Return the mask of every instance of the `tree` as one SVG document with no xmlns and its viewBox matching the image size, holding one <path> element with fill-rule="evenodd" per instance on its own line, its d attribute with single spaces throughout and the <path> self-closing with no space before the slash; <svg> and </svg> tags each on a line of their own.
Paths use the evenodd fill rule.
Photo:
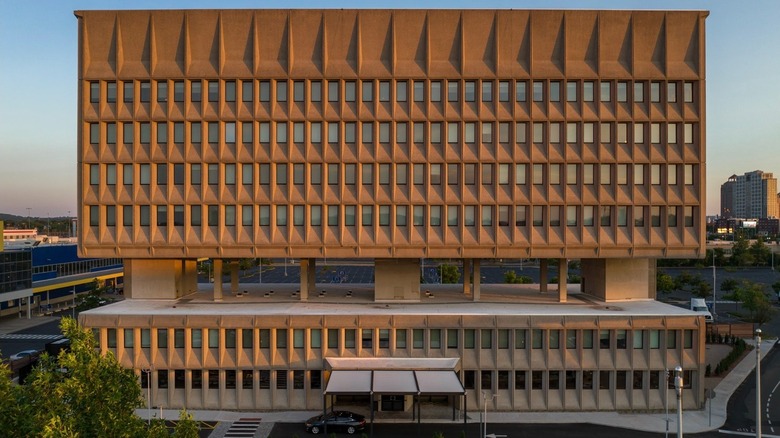
<svg viewBox="0 0 780 438">
<path fill-rule="evenodd" d="M 749 252 L 753 260 L 753 264 L 760 266 L 764 266 L 768 265 L 771 257 L 770 249 L 765 244 L 763 238 L 759 237 L 749 246 Z"/>
<path fill-rule="evenodd" d="M 712 296 L 712 286 L 705 281 L 701 281 L 699 284 L 692 289 L 692 294 L 699 298 L 707 298 Z"/>
<path fill-rule="evenodd" d="M 23 387 L 15 384 L 11 381 L 11 372 L 6 364 L 0 364 L 0 431 L 25 431 L 30 430 L 32 426 L 28 406 L 24 400 Z M 25 434 L 19 433 L 23 436 Z"/>
<path fill-rule="evenodd" d="M 442 276 L 442 284 L 454 284 L 459 282 L 460 278 L 460 274 L 459 270 L 455 265 L 449 264 L 442 264 L 440 268 Z"/>
<path fill-rule="evenodd" d="M 748 281 L 743 281 L 741 285 L 736 288 L 732 295 L 736 300 L 741 302 L 743 307 L 750 312 L 750 321 L 761 324 L 767 322 L 773 316 L 774 310 L 764 290 L 764 285 Z"/>
<path fill-rule="evenodd" d="M 665 293 L 669 293 L 675 289 L 675 282 L 671 275 L 664 273 L 660 271 L 657 271 L 656 278 L 656 288 L 658 292 Z"/>
<path fill-rule="evenodd" d="M 44 353 L 23 386 L 13 384 L 9 377 L 10 372 L 6 364 L 0 364 L 0 432 L 14 431 L 13 436 L 57 438 L 99 437 L 156 438 L 171 437 L 170 433 L 163 420 L 153 420 L 150 425 L 135 415 L 135 410 L 144 404 L 140 385 L 134 372 L 121 366 L 111 353 L 101 355 L 91 331 L 81 328 L 72 318 L 62 318 L 61 331 L 71 342 L 69 351 L 63 351 L 55 358 Z M 181 438 L 193 438 L 198 436 L 198 425 L 189 414 L 183 411 L 172 435 Z"/>
<path fill-rule="evenodd" d="M 44 354 L 28 378 L 26 400 L 32 412 L 33 428 L 28 435 L 37 436 L 144 436 L 145 424 L 133 411 L 144 404 L 139 383 L 133 371 L 122 367 L 110 352 L 105 355 L 99 353 L 95 339 L 91 332 L 78 326 L 75 320 L 63 317 L 61 324 L 62 333 L 71 341 L 70 350 L 61 352 L 57 358 Z"/>
<path fill-rule="evenodd" d="M 174 438 L 199 438 L 199 428 L 192 415 L 185 410 L 181 410 L 179 420 L 176 424 L 173 435 Z"/>
<path fill-rule="evenodd" d="M 780 281 L 774 282 L 771 286 L 773 290 L 776 294 L 780 294 Z"/>
<path fill-rule="evenodd" d="M 752 265 L 753 261 L 751 253 L 749 251 L 749 243 L 744 237 L 740 235 L 733 245 L 732 250 L 732 254 L 730 259 L 731 265 L 736 266 L 748 266 Z"/>
<path fill-rule="evenodd" d="M 729 292 L 733 291 L 739 286 L 739 282 L 734 279 L 730 278 L 722 281 L 721 286 L 721 291 L 725 292 Z"/>
</svg>

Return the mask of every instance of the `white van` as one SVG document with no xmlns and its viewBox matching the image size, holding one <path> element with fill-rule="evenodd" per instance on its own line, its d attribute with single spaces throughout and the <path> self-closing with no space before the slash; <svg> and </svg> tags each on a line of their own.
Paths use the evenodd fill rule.
<svg viewBox="0 0 780 438">
<path fill-rule="evenodd" d="M 705 299 L 701 298 L 691 298 L 690 310 L 694 311 L 703 315 L 706 323 L 713 323 L 713 317 L 708 308 L 706 304 Z"/>
</svg>

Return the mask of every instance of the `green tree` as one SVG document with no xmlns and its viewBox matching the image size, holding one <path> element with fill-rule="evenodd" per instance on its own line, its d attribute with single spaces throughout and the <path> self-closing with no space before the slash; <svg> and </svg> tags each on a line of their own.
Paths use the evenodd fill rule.
<svg viewBox="0 0 780 438">
<path fill-rule="evenodd" d="M 74 436 L 94 436 L 107 437 L 144 435 L 145 424 L 133 411 L 144 404 L 139 383 L 133 371 L 122 367 L 110 352 L 105 355 L 99 353 L 95 339 L 91 331 L 81 328 L 72 318 L 62 318 L 61 331 L 71 342 L 70 350 L 61 352 L 56 358 L 44 354 L 28 378 L 25 390 L 35 426 L 41 428 L 32 430 L 30 435 L 59 437 Z"/>
<path fill-rule="evenodd" d="M 657 291 L 665 294 L 672 292 L 675 288 L 675 281 L 671 275 L 664 273 L 659 270 L 656 275 L 656 287 Z"/>
<path fill-rule="evenodd" d="M 442 264 L 440 268 L 442 277 L 442 284 L 454 284 L 459 282 L 460 278 L 460 274 L 459 270 L 456 265 L 448 264 Z"/>
<path fill-rule="evenodd" d="M 693 287 L 692 291 L 693 295 L 699 298 L 707 298 L 712 296 L 712 286 L 705 281 L 701 281 L 697 286 Z"/>
<path fill-rule="evenodd" d="M 750 321 L 761 324 L 770 320 L 774 313 L 774 310 L 764 290 L 764 285 L 750 281 L 743 281 L 735 290 L 732 294 L 733 298 L 742 303 L 742 307 L 750 312 Z"/>
<path fill-rule="evenodd" d="M 24 399 L 23 387 L 15 384 L 11 380 L 11 372 L 6 364 L 0 364 L 0 431 L 18 431 L 20 436 L 28 435 L 24 432 L 31 430 L 32 426 L 29 406 Z"/>
<path fill-rule="evenodd" d="M 780 294 L 780 281 L 774 282 L 771 286 L 773 290 L 776 294 Z"/>
<path fill-rule="evenodd" d="M 734 266 L 749 266 L 753 264 L 752 256 L 749 250 L 749 244 L 745 237 L 740 235 L 733 245 L 732 250 L 732 254 L 730 260 L 730 264 Z"/>
<path fill-rule="evenodd" d="M 721 286 L 721 291 L 727 292 L 731 292 L 735 290 L 739 285 L 739 283 L 737 280 L 729 278 L 722 281 Z"/>
<path fill-rule="evenodd" d="M 769 265 L 771 254 L 770 250 L 764 242 L 763 238 L 759 236 L 749 247 L 749 254 L 751 255 L 754 265 L 759 266 L 765 266 Z"/>
<path fill-rule="evenodd" d="M 199 429 L 198 425 L 194 420 L 192 415 L 185 410 L 180 411 L 179 421 L 176 424 L 173 435 L 174 438 L 198 438 L 199 434 Z"/>
</svg>

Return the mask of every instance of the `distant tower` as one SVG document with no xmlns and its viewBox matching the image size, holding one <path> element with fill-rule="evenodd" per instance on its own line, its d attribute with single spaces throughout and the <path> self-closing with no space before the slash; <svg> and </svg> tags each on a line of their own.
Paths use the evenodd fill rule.
<svg viewBox="0 0 780 438">
<path fill-rule="evenodd" d="M 736 183 L 737 177 L 735 174 L 728 178 L 727 182 L 721 185 L 721 218 L 729 218 L 733 216 L 734 208 L 734 191 Z"/>
</svg>

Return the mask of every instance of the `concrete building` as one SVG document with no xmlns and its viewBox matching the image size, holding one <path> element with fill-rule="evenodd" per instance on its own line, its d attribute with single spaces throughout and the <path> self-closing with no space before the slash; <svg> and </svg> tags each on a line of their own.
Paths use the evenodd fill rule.
<svg viewBox="0 0 780 438">
<path fill-rule="evenodd" d="M 193 408 L 314 409 L 330 403 L 377 402 L 381 409 L 410 409 L 423 397 L 461 409 L 493 404 L 491 409 L 528 410 L 660 409 L 665 396 L 664 369 L 685 368 L 685 404 L 690 408 L 704 403 L 704 320 L 693 313 L 655 302 L 655 258 L 704 256 L 705 70 L 705 12 L 456 10 L 199 10 L 195 11 L 79 11 L 79 219 L 81 256 L 124 258 L 126 301 L 80 314 L 82 323 L 97 330 L 102 349 L 114 351 L 122 363 L 139 371 L 156 404 Z M 301 283 L 294 291 L 239 284 L 236 268 L 227 294 L 221 282 L 223 262 L 262 257 L 300 259 Z M 316 259 L 360 258 L 374 260 L 375 282 L 359 290 L 315 293 Z M 542 278 L 538 286 L 483 289 L 479 279 L 482 259 L 540 258 Z M 463 286 L 427 294 L 421 291 L 420 270 L 422 258 L 456 258 L 463 267 Z M 212 258 L 216 281 L 205 288 L 197 283 L 196 264 L 200 258 Z M 441 372 L 442 388 L 412 387 L 409 373 Z M 582 285 L 567 286 L 567 259 L 581 259 Z M 548 290 L 547 260 L 555 258 L 560 276 L 555 291 Z M 502 395 L 483 401 L 480 390 Z"/>
<path fill-rule="evenodd" d="M 728 219 L 734 217 L 734 192 L 737 179 L 737 175 L 730 176 L 726 182 L 721 185 L 720 197 L 721 203 L 721 217 L 724 219 Z"/>
<path fill-rule="evenodd" d="M 778 212 L 777 187 L 777 179 L 770 173 L 757 170 L 740 175 L 732 175 L 721 187 L 721 214 L 726 218 L 731 217 L 753 219 L 777 217 Z"/>
</svg>

